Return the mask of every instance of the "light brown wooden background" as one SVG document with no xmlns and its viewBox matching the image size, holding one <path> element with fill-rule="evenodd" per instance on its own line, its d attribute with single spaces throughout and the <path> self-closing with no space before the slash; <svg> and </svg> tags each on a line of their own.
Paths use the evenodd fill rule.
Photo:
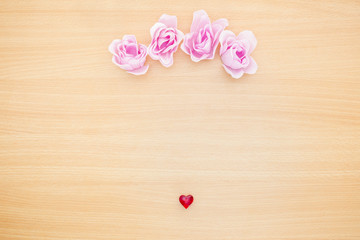
<svg viewBox="0 0 360 240">
<path fill-rule="evenodd" d="M 360 1 L 232 1 L 228 0 L 210 1 L 99 1 L 1 0 L 0 8 L 0 239 L 125 239 L 201 240 L 280 239 L 360 239 Z M 259 65 L 258 73 L 234 80 L 223 70 L 219 56 L 212 61 L 193 62 L 180 49 L 175 56 L 175 64 L 168 70 L 149 58 L 150 70 L 145 76 L 137 77 L 128 74 L 111 63 L 111 55 L 107 49 L 112 40 L 126 34 L 135 34 L 140 42 L 148 44 L 150 40 L 149 29 L 163 13 L 177 15 L 180 29 L 187 33 L 190 28 L 193 11 L 204 8 L 213 20 L 223 17 L 229 18 L 229 29 L 237 33 L 247 29 L 252 30 L 259 41 L 253 56 Z M 186 211 L 178 202 L 179 194 L 194 194 L 194 204 Z"/>
</svg>

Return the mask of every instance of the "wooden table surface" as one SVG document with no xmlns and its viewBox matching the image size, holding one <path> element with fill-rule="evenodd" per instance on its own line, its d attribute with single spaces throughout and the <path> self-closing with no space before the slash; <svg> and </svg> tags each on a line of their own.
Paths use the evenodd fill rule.
<svg viewBox="0 0 360 240">
<path fill-rule="evenodd" d="M 360 240 L 360 1 L 281 1 L 253 0 L 243 1 L 223 0 L 201 1 L 188 0 L 174 2 L 163 0 L 139 1 L 99 1 L 1 0 L 0 8 L 0 239 L 34 239 L 38 240 L 81 239 L 227 240 L 296 239 Z M 213 61 L 192 62 L 189 56 L 180 50 L 175 54 L 174 65 L 167 69 L 149 58 L 150 68 L 147 74 L 139 77 L 128 74 L 114 65 L 107 49 L 112 40 L 126 34 L 135 34 L 139 42 L 149 44 L 151 27 L 163 13 L 177 15 L 180 30 L 189 32 L 193 11 L 204 8 L 212 20 L 226 16 L 230 23 L 229 29 L 237 33 L 251 29 L 259 41 L 253 55 L 259 66 L 256 75 L 246 75 L 238 80 L 232 79 L 223 69 L 218 54 Z M 177 202 L 180 194 L 192 194 L 196 201 L 186 210 Z"/>
</svg>

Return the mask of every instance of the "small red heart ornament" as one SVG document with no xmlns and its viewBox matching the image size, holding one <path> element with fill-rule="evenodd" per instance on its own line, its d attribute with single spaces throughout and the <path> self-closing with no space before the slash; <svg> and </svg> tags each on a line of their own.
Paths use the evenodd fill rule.
<svg viewBox="0 0 360 240">
<path fill-rule="evenodd" d="M 184 206 L 185 209 L 187 209 L 192 203 L 194 199 L 192 195 L 184 196 L 186 195 L 181 195 L 179 198 L 180 203 Z"/>
</svg>

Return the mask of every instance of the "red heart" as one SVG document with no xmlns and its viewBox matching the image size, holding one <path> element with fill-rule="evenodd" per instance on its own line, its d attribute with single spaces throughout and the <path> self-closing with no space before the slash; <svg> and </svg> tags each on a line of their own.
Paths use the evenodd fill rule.
<svg viewBox="0 0 360 240">
<path fill-rule="evenodd" d="M 187 209 L 192 203 L 194 199 L 192 195 L 184 196 L 186 195 L 181 195 L 179 198 L 180 203 L 184 206 L 185 209 Z"/>
</svg>

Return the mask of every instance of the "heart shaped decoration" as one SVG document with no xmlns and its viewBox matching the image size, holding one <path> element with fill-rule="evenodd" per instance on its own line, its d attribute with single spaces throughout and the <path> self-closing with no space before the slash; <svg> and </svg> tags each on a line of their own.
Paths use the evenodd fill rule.
<svg viewBox="0 0 360 240">
<path fill-rule="evenodd" d="M 185 209 L 187 209 L 192 203 L 194 199 L 192 195 L 184 196 L 186 195 L 181 195 L 179 198 L 180 203 L 184 206 Z"/>
</svg>

